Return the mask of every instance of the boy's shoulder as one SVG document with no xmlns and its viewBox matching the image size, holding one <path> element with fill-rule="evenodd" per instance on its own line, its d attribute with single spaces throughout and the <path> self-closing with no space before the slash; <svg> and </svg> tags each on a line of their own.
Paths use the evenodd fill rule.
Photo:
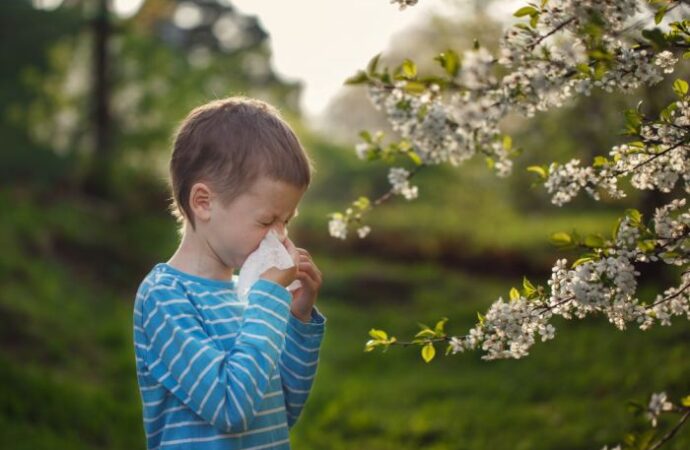
<svg viewBox="0 0 690 450">
<path fill-rule="evenodd" d="M 146 298 L 151 291 L 158 289 L 182 289 L 185 287 L 175 275 L 165 271 L 162 263 L 157 263 L 145 276 L 138 287 L 137 294 L 137 298 Z"/>
<path fill-rule="evenodd" d="M 137 297 L 142 298 L 148 297 L 150 293 L 156 290 L 176 290 L 184 293 L 189 296 L 201 295 L 204 296 L 216 294 L 223 295 L 234 294 L 238 279 L 238 275 L 233 273 L 232 281 L 228 283 L 222 282 L 212 282 L 185 274 L 165 263 L 157 263 L 145 276 L 139 286 L 137 292 Z"/>
</svg>

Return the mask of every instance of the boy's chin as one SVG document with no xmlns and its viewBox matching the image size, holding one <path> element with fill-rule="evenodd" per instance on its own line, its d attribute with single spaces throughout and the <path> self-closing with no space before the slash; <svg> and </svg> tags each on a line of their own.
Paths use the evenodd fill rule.
<svg viewBox="0 0 690 450">
<path fill-rule="evenodd" d="M 241 257 L 235 267 L 238 272 L 239 272 L 240 268 L 244 265 L 249 257 L 249 255 L 245 255 L 244 257 Z"/>
</svg>

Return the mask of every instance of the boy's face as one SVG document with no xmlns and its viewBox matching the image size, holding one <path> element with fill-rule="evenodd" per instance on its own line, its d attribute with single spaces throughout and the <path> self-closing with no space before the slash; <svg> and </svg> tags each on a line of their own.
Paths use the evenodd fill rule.
<svg viewBox="0 0 690 450">
<path fill-rule="evenodd" d="M 297 207 L 306 190 L 280 181 L 264 177 L 260 177 L 249 190 L 235 198 L 229 205 L 223 206 L 218 196 L 212 198 L 209 220 L 204 223 L 204 232 L 208 244 L 217 256 L 226 266 L 238 270 L 249 255 L 257 248 L 264 237 L 271 229 L 275 229 L 283 242 L 287 235 L 287 224 L 297 213 Z"/>
</svg>

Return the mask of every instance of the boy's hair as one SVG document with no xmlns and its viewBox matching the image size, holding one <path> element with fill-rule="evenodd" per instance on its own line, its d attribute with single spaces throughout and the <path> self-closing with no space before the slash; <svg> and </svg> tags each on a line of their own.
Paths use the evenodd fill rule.
<svg viewBox="0 0 690 450">
<path fill-rule="evenodd" d="M 223 205 L 227 206 L 239 195 L 247 191 L 260 176 L 288 183 L 299 188 L 307 188 L 311 180 L 312 164 L 296 135 L 274 107 L 262 101 L 241 96 L 236 96 L 209 102 L 192 110 L 180 125 L 175 135 L 170 165 L 170 188 L 172 192 L 170 211 L 181 225 L 179 232 L 183 233 L 185 220 L 189 221 L 195 231 L 195 220 L 189 205 L 190 190 L 195 183 L 202 181 L 208 184 L 213 191 L 219 193 Z"/>
</svg>

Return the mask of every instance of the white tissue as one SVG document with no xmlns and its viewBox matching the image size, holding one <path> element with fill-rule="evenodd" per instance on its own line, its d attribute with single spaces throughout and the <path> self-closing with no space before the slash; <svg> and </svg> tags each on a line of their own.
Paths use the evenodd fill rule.
<svg viewBox="0 0 690 450">
<path fill-rule="evenodd" d="M 246 302 L 250 288 L 259 278 L 265 271 L 272 267 L 276 267 L 279 269 L 286 269 L 295 265 L 293 260 L 288 251 L 280 241 L 277 233 L 272 229 L 267 234 L 261 242 L 258 248 L 248 256 L 246 260 L 240 269 L 237 285 L 237 293 L 240 300 Z M 295 280 L 286 289 L 293 291 L 301 286 L 300 280 Z"/>
</svg>

